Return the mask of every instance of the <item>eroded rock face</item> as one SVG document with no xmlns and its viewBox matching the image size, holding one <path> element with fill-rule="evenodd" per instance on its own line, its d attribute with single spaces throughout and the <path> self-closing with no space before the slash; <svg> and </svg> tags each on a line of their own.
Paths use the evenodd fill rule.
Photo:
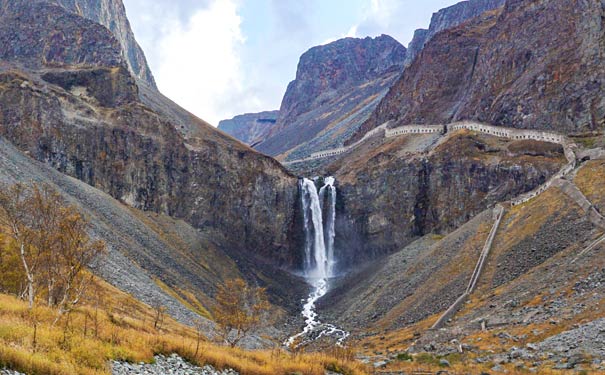
<svg viewBox="0 0 605 375">
<path fill-rule="evenodd" d="M 142 80 L 155 88 L 155 81 L 144 54 L 141 48 L 135 38 L 128 19 L 126 13 L 122 0 L 58 0 L 60 4 L 73 12 L 100 24 L 106 27 L 111 31 L 121 44 L 124 55 L 132 72 L 136 78 Z"/>
<path fill-rule="evenodd" d="M 504 6 L 505 0 L 472 0 L 468 1 L 463 1 L 451 6 L 440 10 L 432 15 L 431 21 L 428 29 L 420 29 L 416 30 L 413 39 L 410 43 L 404 64 L 408 67 L 423 48 L 425 44 L 439 32 L 459 25 L 466 21 L 478 16 L 486 11 L 498 8 Z"/>
<path fill-rule="evenodd" d="M 265 111 L 265 112 L 245 114 L 236 116 L 232 119 L 219 121 L 218 128 L 223 131 L 241 141 L 249 145 L 253 146 L 265 140 L 275 124 L 279 113 L 279 111 Z"/>
<path fill-rule="evenodd" d="M 428 153 L 401 155 L 402 142 L 406 142 L 405 138 L 391 141 L 355 159 L 335 163 L 328 169 L 337 177 L 339 193 L 337 233 L 338 249 L 347 249 L 338 259 L 347 259 L 355 262 L 393 252 L 403 247 L 414 239 L 429 233 L 446 234 L 463 224 L 489 206 L 508 199 L 530 190 L 543 183 L 565 163 L 560 146 L 532 142 L 515 142 L 500 144 L 489 138 L 465 133 L 454 136 Z"/>
<path fill-rule="evenodd" d="M 256 147 L 260 151 L 270 155 L 279 155 L 302 144 L 323 136 L 325 137 L 299 153 L 306 154 L 343 143 L 342 135 L 348 136 L 366 119 L 388 88 L 401 72 L 406 51 L 403 46 L 390 36 L 384 35 L 374 38 L 345 38 L 326 45 L 314 47 L 302 55 L 299 62 L 295 80 L 289 84 L 281 105 L 277 122 L 268 138 Z"/>
<path fill-rule="evenodd" d="M 294 255 L 286 236 L 294 230 L 294 213 L 297 201 L 296 179 L 288 175 L 277 162 L 262 156 L 232 140 L 229 148 L 214 140 L 208 139 L 194 149 L 188 148 L 172 124 L 136 101 L 107 111 L 102 109 L 103 116 L 95 115 L 99 108 L 54 87 L 30 84 L 22 89 L 23 78 L 6 72 L 0 76 L 4 86 L 0 93 L 2 126 L 0 133 L 35 158 L 52 165 L 57 169 L 104 191 L 134 207 L 182 218 L 198 228 L 214 228 L 219 231 L 233 234 L 231 246 L 282 263 L 289 263 Z"/>
<path fill-rule="evenodd" d="M 138 79 L 142 80 L 155 88 L 155 83 L 154 79 L 143 52 L 135 39 L 128 20 L 126 14 L 125 8 L 121 0 L 8 0 L 0 0 L 0 8 L 16 10 L 18 12 L 22 9 L 24 5 L 36 3 L 44 3 L 59 6 L 69 13 L 85 18 L 105 27 L 110 30 L 121 46 L 122 54 L 125 58 L 130 71 Z M 60 26 L 60 22 L 56 22 L 56 26 Z"/>
<path fill-rule="evenodd" d="M 0 58 L 4 61 L 18 62 L 28 68 L 59 67 L 89 67 L 93 66 L 112 67 L 127 66 L 118 41 L 106 28 L 89 20 L 68 12 L 63 8 L 48 2 L 31 2 L 23 0 L 7 1 L 0 10 Z"/>
<path fill-rule="evenodd" d="M 469 119 L 521 128 L 546 129 L 569 133 L 600 129 L 605 125 L 605 99 L 602 94 L 605 81 L 605 69 L 603 64 L 605 3 L 601 1 L 540 0 L 536 1 L 508 1 L 502 11 L 489 12 L 459 27 L 438 33 L 425 47 L 422 53 L 403 74 L 358 133 L 355 138 L 390 119 L 399 124 L 424 123 L 447 123 L 458 120 Z"/>
</svg>

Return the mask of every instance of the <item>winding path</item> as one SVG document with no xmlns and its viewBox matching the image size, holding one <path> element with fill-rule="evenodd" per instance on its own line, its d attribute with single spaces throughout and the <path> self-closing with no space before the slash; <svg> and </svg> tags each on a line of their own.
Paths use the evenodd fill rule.
<svg viewBox="0 0 605 375">
<path fill-rule="evenodd" d="M 388 138 L 412 134 L 438 134 L 445 135 L 457 130 L 466 129 L 482 133 L 514 140 L 518 140 L 529 139 L 560 144 L 564 146 L 566 154 L 574 151 L 568 147 L 574 144 L 567 137 L 559 133 L 536 130 L 529 130 L 490 125 L 471 121 L 464 121 L 443 125 L 406 125 L 394 128 L 388 128 L 390 122 L 387 122 L 368 132 L 359 140 L 351 145 L 312 153 L 309 157 L 285 162 L 281 164 L 288 165 L 331 157 L 339 155 L 349 151 L 355 148 L 366 140 L 378 134 L 382 134 L 382 137 Z"/>
</svg>

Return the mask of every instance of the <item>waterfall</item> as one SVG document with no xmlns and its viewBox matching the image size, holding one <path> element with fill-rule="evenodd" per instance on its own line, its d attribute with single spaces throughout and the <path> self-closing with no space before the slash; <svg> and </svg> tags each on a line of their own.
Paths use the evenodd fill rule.
<svg viewBox="0 0 605 375">
<path fill-rule="evenodd" d="M 304 275 L 313 288 L 303 305 L 302 315 L 306 323 L 303 331 L 291 337 L 285 343 L 286 347 L 292 345 L 295 341 L 304 339 L 308 342 L 324 336 L 332 336 L 336 338 L 339 345 L 348 337 L 349 333 L 340 329 L 333 325 L 324 323 L 318 320 L 318 316 L 315 310 L 315 303 L 328 292 L 329 277 L 334 277 L 333 269 L 336 263 L 334 249 L 336 206 L 337 195 L 334 177 L 325 177 L 323 186 L 318 191 L 314 181 L 306 178 L 300 181 L 301 196 L 305 234 Z M 325 211 L 326 219 L 324 226 L 323 215 Z M 324 207 L 327 195 L 327 207 Z M 308 335 L 314 337 L 309 339 Z"/>
<path fill-rule="evenodd" d="M 326 212 L 326 220 L 324 232 L 324 241 L 326 250 L 327 268 L 327 277 L 333 277 L 334 275 L 333 271 L 335 264 L 334 248 L 335 230 L 336 206 L 336 188 L 334 185 L 335 181 L 334 177 L 326 177 L 324 181 L 325 185 L 320 190 L 319 194 L 320 198 L 320 202 L 323 206 L 325 200 L 326 190 L 328 195 L 328 206 Z"/>
<path fill-rule="evenodd" d="M 303 179 L 302 184 L 302 206 L 305 223 L 304 225 L 306 242 L 305 247 L 305 274 L 307 278 L 317 280 L 329 278 L 329 265 L 324 235 L 322 212 L 319 195 L 316 187 L 314 181 L 307 179 Z"/>
</svg>

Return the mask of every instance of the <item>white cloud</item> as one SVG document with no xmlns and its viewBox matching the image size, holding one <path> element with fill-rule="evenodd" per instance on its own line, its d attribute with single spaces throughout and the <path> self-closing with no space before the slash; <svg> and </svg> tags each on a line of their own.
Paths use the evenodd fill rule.
<svg viewBox="0 0 605 375">
<path fill-rule="evenodd" d="M 248 111 L 262 109 L 262 104 L 257 95 L 249 92 L 246 88 L 246 78 L 242 66 L 241 55 L 246 41 L 241 29 L 240 5 L 238 0 L 221 0 L 193 1 L 197 4 L 172 3 L 167 1 L 150 2 L 141 0 L 128 0 L 127 4 L 133 15 L 133 25 L 148 59 L 161 92 L 191 112 L 216 126 L 220 120 Z"/>
<path fill-rule="evenodd" d="M 346 35 L 346 37 L 357 37 L 358 25 L 353 25 L 348 31 Z"/>
<path fill-rule="evenodd" d="M 399 0 L 371 0 L 365 5 L 364 16 L 360 22 L 352 26 L 349 32 L 355 35 L 377 35 L 383 33 L 390 33 L 394 34 L 400 31 L 402 17 L 401 13 L 407 8 L 405 3 L 403 3 Z M 397 38 L 399 35 L 392 35 Z"/>
<path fill-rule="evenodd" d="M 253 96 L 244 95 L 243 74 L 239 52 L 245 41 L 240 28 L 241 20 L 238 14 L 237 4 L 231 0 L 215 0 L 205 9 L 197 10 L 184 25 L 177 18 L 168 23 L 167 32 L 158 42 L 157 47 L 160 51 L 155 68 L 155 72 L 159 88 L 163 93 L 194 113 L 215 125 L 229 113 L 235 115 L 244 108 L 258 106 L 257 99 Z"/>
</svg>

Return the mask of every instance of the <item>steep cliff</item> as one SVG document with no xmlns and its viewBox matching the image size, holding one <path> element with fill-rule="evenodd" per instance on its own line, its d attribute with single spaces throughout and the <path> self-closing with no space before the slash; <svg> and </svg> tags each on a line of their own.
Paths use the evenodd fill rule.
<svg viewBox="0 0 605 375">
<path fill-rule="evenodd" d="M 605 78 L 605 69 L 603 65 L 605 4 L 601 1 L 586 1 L 552 0 L 548 1 L 508 1 L 502 11 L 489 12 L 461 26 L 438 33 L 428 44 L 392 88 L 354 138 L 359 138 L 364 132 L 390 119 L 399 124 L 422 123 L 445 123 L 463 119 L 474 119 L 485 122 L 523 128 L 550 129 L 570 133 L 601 129 L 605 124 L 605 100 L 602 95 Z"/>
<path fill-rule="evenodd" d="M 124 6 L 121 0 L 2 0 L 0 3 L 0 11 L 10 8 L 17 11 L 25 3 L 44 3 L 56 5 L 61 7 L 68 12 L 73 14 L 90 20 L 109 29 L 120 44 L 122 51 L 129 69 L 137 79 L 140 79 L 155 88 L 155 83 L 154 79 L 143 52 L 135 39 L 128 20 Z"/>
<path fill-rule="evenodd" d="M 419 29 L 415 31 L 414 36 L 408 47 L 408 51 L 405 61 L 405 66 L 409 66 L 423 48 L 425 44 L 439 32 L 451 28 L 455 27 L 489 10 L 495 9 L 503 6 L 506 0 L 469 0 L 467 1 L 462 1 L 454 5 L 440 10 L 432 15 L 431 21 L 428 29 Z"/>
<path fill-rule="evenodd" d="M 219 121 L 218 129 L 253 147 L 257 144 L 265 140 L 275 124 L 279 113 L 278 111 L 265 111 L 265 112 L 245 114 L 236 116 L 232 119 Z"/>
<path fill-rule="evenodd" d="M 347 38 L 325 45 L 312 48 L 301 56 L 297 70 L 296 79 L 289 84 L 281 105 L 277 122 L 267 139 L 255 148 L 269 155 L 278 155 L 290 151 L 289 158 L 294 158 L 341 144 L 368 116 L 391 84 L 400 73 L 405 55 L 406 49 L 390 36 L 384 35 L 378 37 L 361 39 Z"/>
<path fill-rule="evenodd" d="M 0 57 L 3 63 L 0 72 L 0 103 L 0 134 L 32 157 L 104 191 L 133 207 L 181 218 L 196 228 L 213 231 L 213 240 L 221 248 L 272 264 L 292 265 L 296 263 L 297 249 L 295 224 L 297 201 L 296 179 L 272 159 L 265 157 L 189 115 L 148 86 L 141 92 L 130 72 L 119 41 L 107 28 L 51 2 L 4 2 L 0 19 Z M 196 129 L 186 139 L 180 130 L 186 126 Z"/>
<path fill-rule="evenodd" d="M 460 132 L 441 138 L 435 135 L 413 135 L 386 139 L 379 143 L 359 148 L 345 158 L 335 162 L 327 168 L 327 173 L 335 175 L 339 184 L 339 213 L 337 246 L 343 253 L 340 258 L 354 264 L 361 264 L 363 259 L 369 259 L 395 251 L 415 239 L 430 233 L 445 234 L 457 228 L 491 205 L 530 190 L 545 182 L 547 178 L 559 170 L 565 162 L 561 146 L 531 141 L 511 141 L 465 132 Z"/>
</svg>

